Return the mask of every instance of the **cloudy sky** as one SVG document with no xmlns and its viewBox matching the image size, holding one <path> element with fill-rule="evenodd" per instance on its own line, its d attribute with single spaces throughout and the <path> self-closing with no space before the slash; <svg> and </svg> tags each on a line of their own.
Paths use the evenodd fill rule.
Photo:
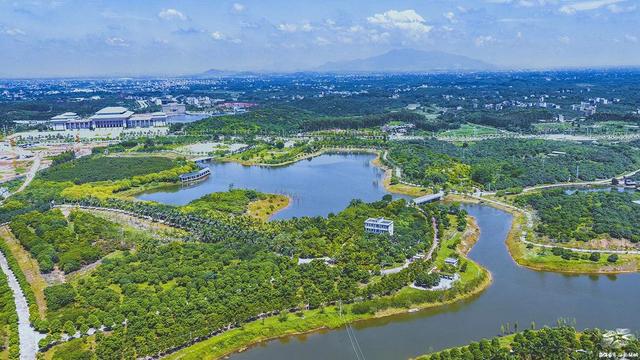
<svg viewBox="0 0 640 360">
<path fill-rule="evenodd" d="M 395 48 L 410 48 L 442 51 L 469 56 L 505 67 L 524 68 L 578 67 L 620 65 L 640 65 L 640 0 L 356 0 L 175 0 L 171 1 L 133 0 L 0 0 L 0 76 L 87 76 L 91 75 L 186 74 L 200 72 L 210 68 L 240 70 L 288 71 L 309 69 L 329 61 L 347 60 L 380 54 Z"/>
</svg>

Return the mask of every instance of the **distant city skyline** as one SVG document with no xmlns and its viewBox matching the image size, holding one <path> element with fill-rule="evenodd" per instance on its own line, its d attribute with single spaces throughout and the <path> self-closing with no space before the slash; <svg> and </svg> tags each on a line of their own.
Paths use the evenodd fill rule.
<svg viewBox="0 0 640 360">
<path fill-rule="evenodd" d="M 310 70 L 329 62 L 371 57 L 393 49 L 404 48 L 439 51 L 462 55 L 487 62 L 506 69 L 535 69 L 577 67 L 640 66 L 640 0 L 535 0 L 329 1 L 240 0 L 122 1 L 33 0 L 23 1 L 0 0 L 0 77 L 55 77 L 165 75 L 182 75 L 195 74 L 209 69 L 284 72 Z"/>
</svg>

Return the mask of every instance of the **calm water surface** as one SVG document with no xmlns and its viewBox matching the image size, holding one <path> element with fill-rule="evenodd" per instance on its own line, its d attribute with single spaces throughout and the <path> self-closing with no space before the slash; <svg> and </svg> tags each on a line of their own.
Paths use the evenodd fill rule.
<svg viewBox="0 0 640 360">
<path fill-rule="evenodd" d="M 518 323 L 521 330 L 535 321 L 538 327 L 555 324 L 558 318 L 575 319 L 578 328 L 596 327 L 607 328 L 625 327 L 640 331 L 640 313 L 637 309 L 637 300 L 640 296 L 640 274 L 631 274 L 612 276 L 579 276 L 531 271 L 517 266 L 510 257 L 504 244 L 512 219 L 508 213 L 482 205 L 467 205 L 466 209 L 476 218 L 481 229 L 480 239 L 469 255 L 491 271 L 494 281 L 488 289 L 474 299 L 433 310 L 362 322 L 354 324 L 358 341 L 367 359 L 404 359 L 424 353 L 497 335 L 501 324 Z M 377 200 L 385 193 L 382 184 L 382 172 L 369 164 L 372 155 L 327 155 L 283 168 L 269 168 L 244 167 L 234 164 L 212 165 L 213 177 L 196 187 L 145 195 L 141 198 L 175 204 L 183 204 L 209 192 L 227 190 L 231 182 L 236 187 L 254 188 L 261 191 L 287 193 L 295 199 L 293 205 L 277 216 L 281 218 L 305 215 L 323 215 L 343 209 L 353 197 L 368 201 Z M 347 334 L 341 329 L 285 338 L 259 345 L 231 357 L 236 360 L 293 359 L 356 359 Z"/>
<path fill-rule="evenodd" d="M 204 195 L 214 192 L 226 191 L 232 188 L 253 189 L 268 193 L 276 193 L 288 195 L 291 199 L 290 206 L 274 215 L 272 219 L 284 219 L 292 217 L 326 215 L 339 212 L 345 208 L 352 199 L 360 199 L 369 202 L 379 200 L 387 193 L 383 185 L 384 172 L 370 163 L 376 157 L 371 154 L 341 154 L 337 155 L 324 155 L 308 160 L 304 160 L 285 167 L 269 167 L 245 166 L 235 163 L 209 163 L 212 174 L 207 180 L 190 187 L 178 187 L 165 191 L 143 194 L 137 198 L 176 205 L 183 205 Z"/>
</svg>

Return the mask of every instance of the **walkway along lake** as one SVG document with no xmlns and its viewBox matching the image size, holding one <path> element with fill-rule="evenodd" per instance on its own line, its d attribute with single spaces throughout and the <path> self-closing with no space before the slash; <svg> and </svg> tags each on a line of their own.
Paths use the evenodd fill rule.
<svg viewBox="0 0 640 360">
<path fill-rule="evenodd" d="M 494 281 L 488 289 L 476 297 L 460 303 L 429 310 L 352 324 L 366 359 L 404 359 L 431 351 L 462 344 L 499 334 L 501 325 L 518 323 L 520 329 L 528 328 L 533 321 L 539 326 L 554 325 L 559 318 L 575 319 L 577 327 L 624 328 L 640 331 L 640 313 L 637 309 L 637 300 L 640 296 L 640 274 L 631 274 L 602 276 L 592 275 L 568 275 L 533 271 L 517 266 L 508 253 L 504 242 L 511 225 L 512 215 L 484 205 L 465 205 L 466 210 L 476 218 L 481 231 L 480 239 L 470 253 L 471 257 L 492 272 Z M 294 198 L 292 206 L 277 214 L 277 218 L 308 215 L 321 215 L 341 211 L 353 197 L 368 201 L 376 200 L 386 193 L 382 184 L 382 171 L 370 165 L 371 155 L 324 155 L 309 161 L 305 161 L 281 168 L 242 167 L 236 164 L 211 164 L 212 174 L 210 179 L 194 187 L 180 189 L 176 191 L 147 194 L 140 198 L 175 204 L 183 204 L 210 192 L 227 190 L 230 182 L 236 187 L 288 194 Z M 244 352 L 230 356 L 234 360 L 273 359 L 355 359 L 347 333 L 344 329 L 283 338 L 255 346 Z"/>
</svg>

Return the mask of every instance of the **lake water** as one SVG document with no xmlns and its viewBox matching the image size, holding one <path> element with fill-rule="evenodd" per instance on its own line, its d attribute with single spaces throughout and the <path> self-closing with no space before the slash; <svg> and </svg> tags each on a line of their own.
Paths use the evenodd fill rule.
<svg viewBox="0 0 640 360">
<path fill-rule="evenodd" d="M 304 160 L 285 167 L 269 167 L 245 166 L 235 163 L 209 163 L 212 174 L 207 180 L 187 187 L 176 187 L 160 191 L 139 195 L 139 199 L 156 201 L 168 204 L 183 205 L 212 192 L 226 191 L 231 188 L 254 189 L 262 192 L 285 194 L 291 198 L 289 207 L 274 215 L 272 219 L 283 219 L 304 216 L 325 216 L 332 212 L 337 213 L 346 207 L 352 199 L 359 199 L 369 202 L 379 200 L 387 193 L 383 185 L 384 172 L 370 163 L 376 156 L 371 154 L 336 154 L 332 155 L 324 155 L 308 160 Z"/>
<path fill-rule="evenodd" d="M 476 218 L 481 230 L 480 238 L 469 256 L 493 272 L 493 283 L 486 291 L 472 299 L 436 309 L 355 323 L 355 334 L 365 356 L 368 360 L 385 359 L 404 359 L 428 352 L 498 335 L 502 324 L 518 322 L 520 330 L 529 327 L 534 320 L 538 327 L 555 324 L 559 318 L 575 319 L 577 328 L 597 327 L 610 329 L 620 327 L 640 331 L 640 312 L 637 308 L 637 300 L 640 296 L 640 274 L 607 276 L 568 275 L 533 271 L 517 266 L 508 253 L 504 242 L 511 224 L 511 214 L 483 205 L 466 205 L 466 209 Z M 279 218 L 306 215 L 323 215 L 341 210 L 353 198 L 360 198 L 366 201 L 377 200 L 385 193 L 382 183 L 382 171 L 370 165 L 371 155 L 327 155 L 281 168 L 242 167 L 236 164 L 212 164 L 213 176 L 205 182 L 194 187 L 143 195 L 141 198 L 175 204 L 183 204 L 209 192 L 227 190 L 231 182 L 236 187 L 246 187 L 265 192 L 277 192 L 289 194 L 295 199 L 293 205 L 278 215 Z M 345 329 L 338 329 L 279 339 L 257 345 L 244 352 L 230 356 L 234 360 L 295 359 L 354 359 L 355 355 Z"/>
</svg>

